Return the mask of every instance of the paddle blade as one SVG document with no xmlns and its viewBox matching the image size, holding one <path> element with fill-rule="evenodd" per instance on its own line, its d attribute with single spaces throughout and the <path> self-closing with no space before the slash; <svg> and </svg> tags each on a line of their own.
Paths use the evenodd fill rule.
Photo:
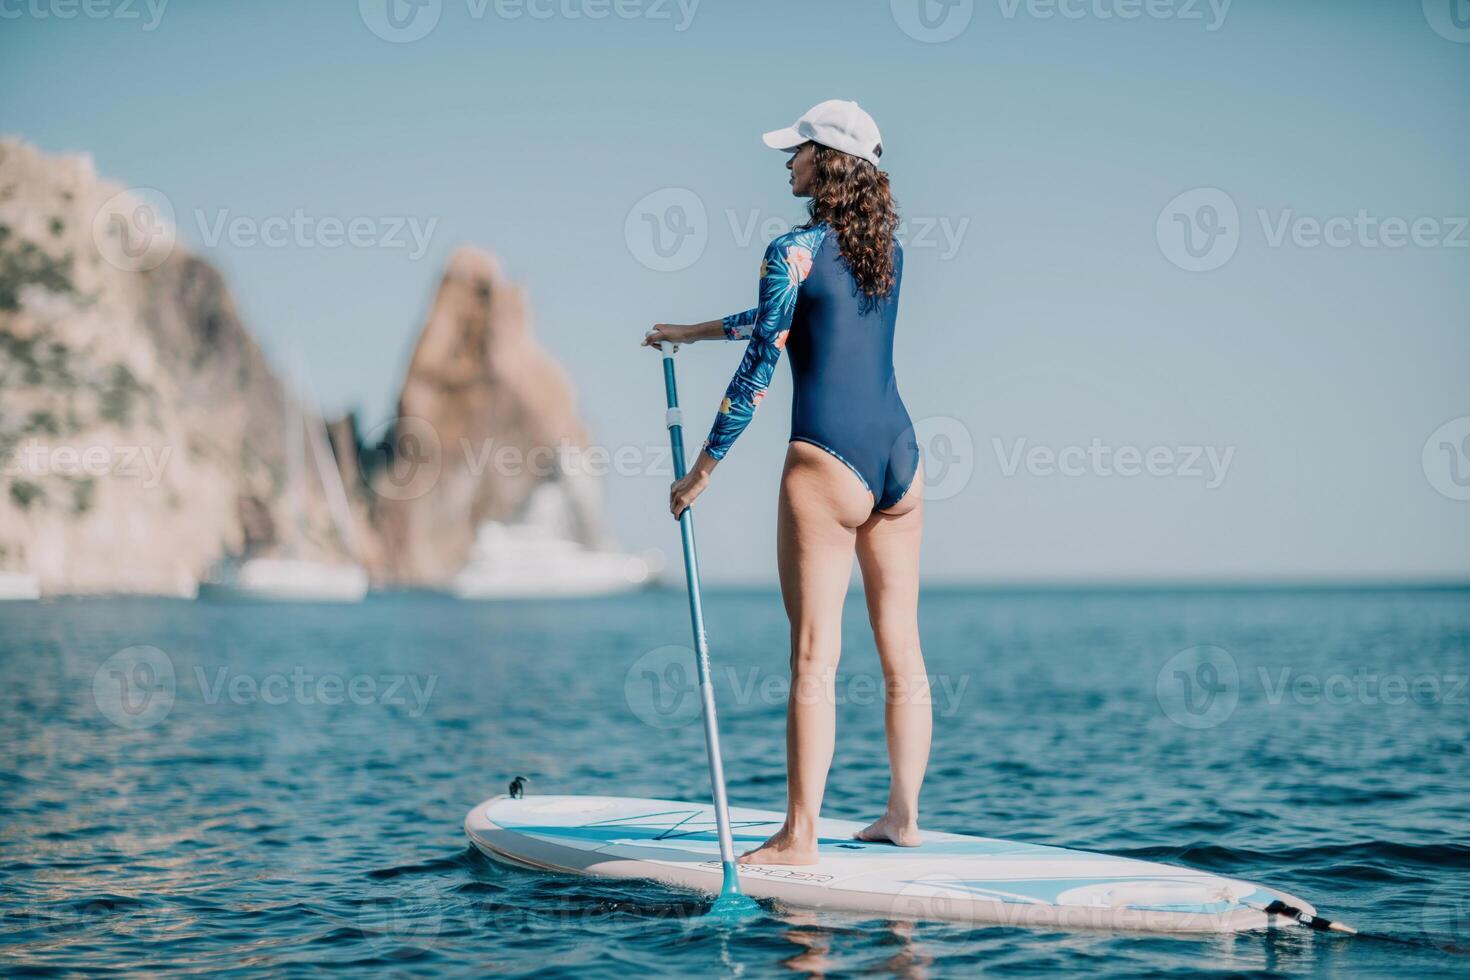
<svg viewBox="0 0 1470 980">
<path fill-rule="evenodd" d="M 757 902 L 742 893 L 736 891 L 722 893 L 704 916 L 702 921 L 725 925 L 740 925 L 764 917 L 766 913 Z"/>
<path fill-rule="evenodd" d="M 724 872 L 721 893 L 713 905 L 703 918 L 703 921 L 724 925 L 738 925 L 764 916 L 765 912 L 755 901 L 741 892 L 739 885 L 737 868 L 733 862 L 726 862 L 723 869 Z"/>
</svg>

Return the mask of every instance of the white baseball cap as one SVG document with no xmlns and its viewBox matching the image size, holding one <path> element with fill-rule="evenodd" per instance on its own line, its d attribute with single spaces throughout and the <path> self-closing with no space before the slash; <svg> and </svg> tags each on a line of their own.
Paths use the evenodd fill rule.
<svg viewBox="0 0 1470 980">
<path fill-rule="evenodd" d="M 853 155 L 878 166 L 881 152 L 881 138 L 876 121 L 854 101 L 830 100 L 818 104 L 801 116 L 793 126 L 765 133 L 763 139 L 766 145 L 774 149 L 790 151 L 810 141 Z"/>
</svg>

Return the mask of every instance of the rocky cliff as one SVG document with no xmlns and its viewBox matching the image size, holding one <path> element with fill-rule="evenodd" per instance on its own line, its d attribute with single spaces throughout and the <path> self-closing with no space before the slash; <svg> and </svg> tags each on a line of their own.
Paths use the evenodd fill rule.
<svg viewBox="0 0 1470 980">
<path fill-rule="evenodd" d="M 286 398 L 281 382 L 242 322 L 219 272 L 176 242 L 158 207 L 97 177 L 87 157 L 48 158 L 20 141 L 0 140 L 0 571 L 31 572 L 46 593 L 131 592 L 192 595 L 200 578 L 221 558 L 279 552 L 289 537 L 292 553 L 325 560 L 347 559 L 318 479 L 300 480 L 302 506 L 287 507 Z M 534 340 L 527 298 L 487 253 L 465 248 L 453 256 L 407 370 L 396 419 L 364 445 L 351 418 L 329 426 L 331 444 L 345 484 L 361 559 L 378 585 L 436 586 L 459 570 L 481 521 L 515 519 L 538 484 L 555 479 L 567 492 L 578 535 L 586 544 L 605 545 L 598 481 L 570 475 L 561 455 L 588 445 L 568 377 Z"/>
<path fill-rule="evenodd" d="M 19 141 L 0 141 L 0 568 L 33 573 L 47 594 L 101 592 L 192 594 L 201 573 L 223 554 L 245 550 L 248 534 L 271 538 L 284 474 L 281 455 L 284 394 L 243 324 L 218 271 L 178 246 L 150 204 L 98 179 L 88 157 L 48 158 Z"/>
</svg>

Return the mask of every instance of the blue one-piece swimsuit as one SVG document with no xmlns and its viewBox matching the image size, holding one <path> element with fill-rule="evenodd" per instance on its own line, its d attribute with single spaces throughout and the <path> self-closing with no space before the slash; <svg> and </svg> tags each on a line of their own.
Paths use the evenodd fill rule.
<svg viewBox="0 0 1470 980">
<path fill-rule="evenodd" d="M 875 509 L 890 508 L 902 498 L 916 475 L 919 455 L 911 420 L 898 391 L 892 359 L 904 253 L 895 239 L 895 283 L 889 295 L 875 300 L 863 295 L 841 255 L 838 236 L 823 222 L 810 228 L 799 228 L 774 240 L 766 250 L 761 269 L 758 307 L 723 318 L 724 331 L 730 340 L 748 340 L 747 350 L 729 386 L 703 450 L 721 460 L 752 417 L 769 384 L 783 348 L 789 348 L 794 387 L 791 440 L 815 444 L 846 464 L 875 498 Z"/>
</svg>

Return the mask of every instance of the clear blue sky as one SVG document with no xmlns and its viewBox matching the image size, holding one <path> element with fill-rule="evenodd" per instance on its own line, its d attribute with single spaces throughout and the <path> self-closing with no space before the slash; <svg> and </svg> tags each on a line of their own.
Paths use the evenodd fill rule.
<svg viewBox="0 0 1470 980">
<path fill-rule="evenodd" d="M 960 2 L 925 29 L 910 2 L 432 0 L 405 29 L 434 26 L 419 40 L 396 42 L 381 0 L 217 2 L 111 3 L 64 20 L 67 0 L 0 0 L 0 127 L 53 153 L 89 151 L 106 177 L 166 193 L 188 243 L 225 271 L 252 329 L 276 356 L 299 341 L 328 410 L 359 409 L 367 428 L 389 416 L 404 363 L 447 255 L 462 242 L 493 249 L 531 290 L 542 340 L 570 369 L 597 442 L 615 448 L 664 442 L 657 362 L 635 344 L 652 321 L 706 319 L 752 305 L 763 232 L 749 222 L 798 220 L 779 155 L 758 139 L 824 98 L 857 98 L 878 119 L 910 240 L 898 353 L 900 387 L 933 452 L 957 461 L 929 510 L 924 569 L 936 580 L 1470 576 L 1470 504 L 1435 490 L 1470 458 L 1421 454 L 1441 424 L 1470 416 L 1470 233 L 1456 224 L 1470 214 L 1470 34 L 1430 3 L 1266 0 L 1137 4 L 1122 0 Z M 708 579 L 773 580 L 775 491 L 788 425 L 790 375 L 781 367 L 774 390 L 697 507 Z M 258 222 L 299 212 L 314 220 L 364 218 L 383 233 L 400 217 L 430 228 L 427 249 L 207 242 L 220 217 Z M 676 550 L 664 475 L 609 479 L 612 524 L 625 545 Z M 676 272 L 656 270 L 634 205 L 667 187 L 691 190 L 706 214 L 684 212 L 703 253 L 675 253 Z M 741 352 L 735 344 L 697 346 L 680 363 L 695 445 Z M 1340 227 L 1342 247 L 1313 243 L 1310 223 L 1364 216 L 1420 223 L 1422 245 L 1384 246 L 1376 227 Z M 1219 223 L 1234 251 L 1219 268 L 1196 272 L 1172 235 L 1193 219 L 1198 236 Z M 1121 476 L 1083 456 L 1088 446 L 1170 449 L 1153 475 Z M 1050 470 L 1044 453 L 1068 450 L 1079 477 Z M 1208 455 L 1187 467 L 1195 445 L 1230 463 L 1215 487 Z M 1222 195 L 1239 214 L 1200 210 Z"/>
</svg>

